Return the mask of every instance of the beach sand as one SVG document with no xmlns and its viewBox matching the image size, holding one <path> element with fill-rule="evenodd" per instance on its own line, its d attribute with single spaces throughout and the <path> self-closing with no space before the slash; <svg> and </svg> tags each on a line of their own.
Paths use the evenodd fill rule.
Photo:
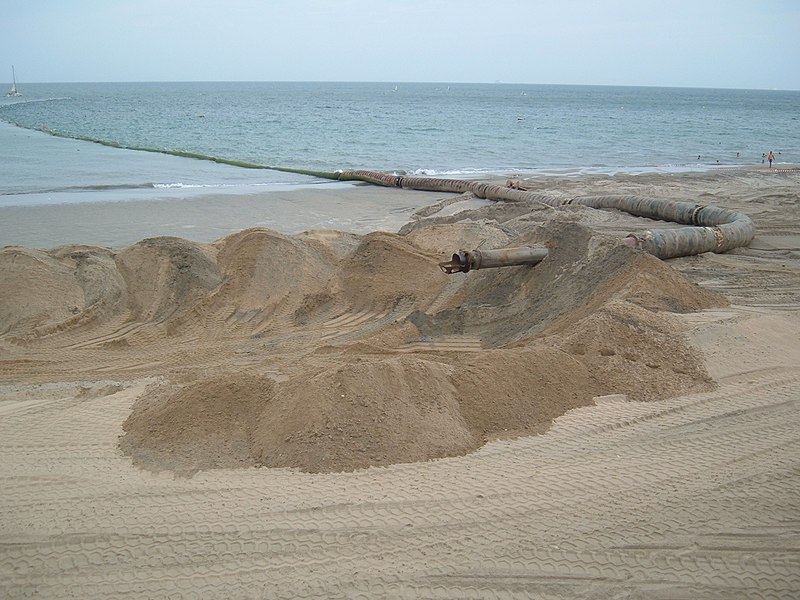
<svg viewBox="0 0 800 600">
<path fill-rule="evenodd" d="M 752 216 L 758 235 L 748 249 L 662 261 L 618 243 L 626 233 L 673 225 L 589 208 L 490 203 L 462 197 L 364 187 L 295 192 L 316 202 L 364 202 L 363 230 L 317 230 L 291 235 L 258 228 L 216 235 L 208 201 L 165 201 L 162 207 L 203 233 L 194 239 L 166 238 L 120 217 L 129 207 L 99 207 L 5 209 L 2 232 L 26 234 L 32 221 L 60 222 L 64 232 L 95 223 L 78 246 L 43 227 L 24 244 L 0 250 L 0 593 L 3 597 L 398 598 L 796 598 L 800 586 L 800 173 L 729 170 L 697 174 L 519 179 L 524 186 L 553 196 L 631 194 L 725 206 Z M 445 275 L 436 266 L 458 248 L 546 245 L 551 253 L 540 265 Z M 231 197 L 236 229 L 266 220 L 248 213 L 270 197 Z M 397 208 L 390 232 L 375 231 L 383 198 Z"/>
</svg>

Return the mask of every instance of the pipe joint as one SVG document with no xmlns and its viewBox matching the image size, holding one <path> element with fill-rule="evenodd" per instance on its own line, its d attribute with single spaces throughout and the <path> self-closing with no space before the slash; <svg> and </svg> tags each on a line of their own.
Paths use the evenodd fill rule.
<svg viewBox="0 0 800 600">
<path fill-rule="evenodd" d="M 690 218 L 690 224 L 695 225 L 701 225 L 701 212 L 707 207 L 704 205 L 695 205 L 695 206 L 691 213 Z"/>
</svg>

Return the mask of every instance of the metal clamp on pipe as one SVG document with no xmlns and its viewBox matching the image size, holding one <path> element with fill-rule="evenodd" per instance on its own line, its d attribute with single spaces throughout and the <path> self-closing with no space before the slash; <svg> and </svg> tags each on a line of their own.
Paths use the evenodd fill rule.
<svg viewBox="0 0 800 600">
<path fill-rule="evenodd" d="M 480 251 L 476 249 L 471 251 L 460 250 L 453 254 L 450 261 L 438 263 L 444 273 L 449 274 L 487 268 L 493 268 L 509 266 L 532 265 L 538 264 L 548 256 L 548 248 L 518 247 Z"/>
</svg>

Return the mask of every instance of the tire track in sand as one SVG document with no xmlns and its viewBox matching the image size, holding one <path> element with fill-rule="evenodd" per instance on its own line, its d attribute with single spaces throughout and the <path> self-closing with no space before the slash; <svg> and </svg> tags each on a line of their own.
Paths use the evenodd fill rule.
<svg viewBox="0 0 800 600">
<path fill-rule="evenodd" d="M 655 598 L 679 592 L 691 597 L 791 597 L 800 585 L 800 511 L 795 500 L 798 488 L 800 377 L 787 369 L 780 377 L 767 373 L 724 385 L 712 392 L 647 404 L 614 400 L 567 413 L 543 436 L 491 443 L 470 456 L 335 475 L 306 475 L 284 470 L 219 471 L 182 479 L 136 470 L 116 447 L 116 434 L 143 383 L 106 397 L 73 400 L 10 414 L 0 425 L 0 449 L 7 458 L 0 467 L 4 502 L 0 517 L 0 592 L 11 598 L 31 593 L 54 597 L 166 597 L 170 596 L 363 597 L 420 595 L 438 598 L 497 596 L 507 598 L 546 593 L 550 598 L 585 598 L 639 591 Z M 82 439 L 80 444 L 58 445 L 53 438 Z"/>
</svg>

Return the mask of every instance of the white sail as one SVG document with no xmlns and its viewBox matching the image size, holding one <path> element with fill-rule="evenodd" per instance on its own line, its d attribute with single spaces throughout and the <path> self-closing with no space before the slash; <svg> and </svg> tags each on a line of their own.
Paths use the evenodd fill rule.
<svg viewBox="0 0 800 600">
<path fill-rule="evenodd" d="M 6 95 L 7 96 L 21 96 L 22 94 L 16 89 L 15 73 L 13 65 L 12 66 L 12 86 L 10 90 Z"/>
</svg>

